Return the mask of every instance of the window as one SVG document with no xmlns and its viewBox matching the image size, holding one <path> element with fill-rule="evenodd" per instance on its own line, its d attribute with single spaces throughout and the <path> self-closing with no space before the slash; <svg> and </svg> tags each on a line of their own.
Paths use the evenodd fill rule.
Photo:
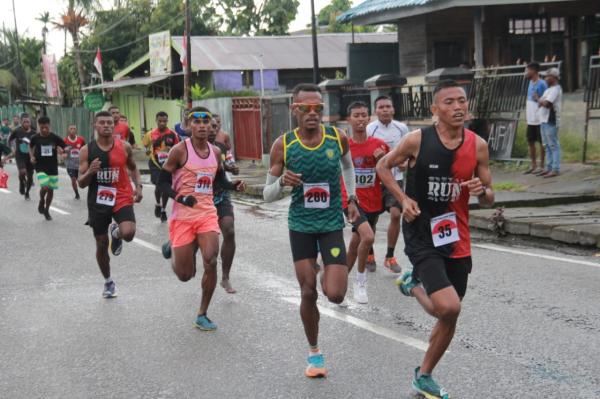
<svg viewBox="0 0 600 399">
<path fill-rule="evenodd" d="M 509 33 L 517 35 L 532 34 L 547 33 L 547 18 L 509 18 Z M 564 17 L 562 22 L 564 28 Z"/>
<path fill-rule="evenodd" d="M 565 18 L 563 17 L 552 17 L 550 21 L 551 31 L 554 32 L 564 32 L 565 28 Z"/>
</svg>

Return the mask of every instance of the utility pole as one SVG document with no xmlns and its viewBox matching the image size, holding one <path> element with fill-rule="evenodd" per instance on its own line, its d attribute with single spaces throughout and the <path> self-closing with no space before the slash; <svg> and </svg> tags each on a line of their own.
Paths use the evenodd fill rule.
<svg viewBox="0 0 600 399">
<path fill-rule="evenodd" d="M 22 71 L 22 67 L 20 55 L 19 34 L 18 35 L 17 24 L 16 13 L 15 4 L 14 0 L 12 0 L 12 4 L 15 29 L 15 34 L 16 50 L 18 67 L 17 72 L 18 70 L 18 74 L 17 78 L 22 81 L 23 76 Z"/>
<path fill-rule="evenodd" d="M 312 40 L 313 62 L 313 83 L 318 85 L 319 81 L 319 64 L 318 59 L 317 36 L 317 27 L 315 13 L 314 0 L 311 0 L 311 9 L 312 31 Z"/>
<path fill-rule="evenodd" d="M 190 0 L 185 0 L 185 31 L 184 33 L 186 38 L 185 49 L 186 54 L 185 58 L 186 62 L 184 73 L 184 96 L 186 104 L 187 110 L 192 108 L 191 90 L 190 88 L 191 84 L 190 80 L 191 76 L 191 40 L 190 36 L 191 28 L 191 19 Z"/>
</svg>

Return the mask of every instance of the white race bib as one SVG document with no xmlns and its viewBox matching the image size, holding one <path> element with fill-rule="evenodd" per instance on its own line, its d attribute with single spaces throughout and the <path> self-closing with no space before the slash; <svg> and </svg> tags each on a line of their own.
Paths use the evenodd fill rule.
<svg viewBox="0 0 600 399">
<path fill-rule="evenodd" d="M 376 178 L 376 173 L 375 168 L 355 168 L 356 188 L 367 188 L 374 187 Z"/>
<path fill-rule="evenodd" d="M 460 240 L 455 212 L 450 212 L 431 219 L 431 232 L 434 246 L 437 247 L 443 246 Z"/>
<path fill-rule="evenodd" d="M 328 183 L 303 183 L 304 195 L 304 204 L 305 208 L 320 209 L 324 209 L 329 208 L 330 204 L 330 189 Z"/>
<path fill-rule="evenodd" d="M 41 148 L 41 156 L 48 157 L 52 156 L 53 150 L 53 146 L 51 145 L 42 145 Z"/>
<path fill-rule="evenodd" d="M 197 175 L 195 188 L 195 192 L 203 194 L 212 195 L 213 191 L 213 176 L 211 173 L 203 172 L 198 172 Z"/>
<path fill-rule="evenodd" d="M 97 194 L 96 203 L 99 204 L 109 206 L 114 206 L 116 202 L 116 197 L 117 191 L 116 187 L 104 186 L 99 185 L 97 189 Z"/>
<path fill-rule="evenodd" d="M 79 158 L 79 149 L 71 149 L 70 152 L 70 157 L 73 158 Z"/>
<path fill-rule="evenodd" d="M 158 163 L 162 166 L 166 161 L 168 157 L 168 152 L 159 152 L 155 155 L 157 156 Z"/>
</svg>

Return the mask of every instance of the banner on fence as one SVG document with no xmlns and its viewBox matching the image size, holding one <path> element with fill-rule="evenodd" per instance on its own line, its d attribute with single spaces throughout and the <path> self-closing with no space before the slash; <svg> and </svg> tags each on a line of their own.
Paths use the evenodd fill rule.
<svg viewBox="0 0 600 399">
<path fill-rule="evenodd" d="M 171 37 L 169 31 L 163 31 L 149 35 L 149 45 L 150 67 L 150 75 L 153 76 L 165 75 L 171 73 Z"/>
</svg>

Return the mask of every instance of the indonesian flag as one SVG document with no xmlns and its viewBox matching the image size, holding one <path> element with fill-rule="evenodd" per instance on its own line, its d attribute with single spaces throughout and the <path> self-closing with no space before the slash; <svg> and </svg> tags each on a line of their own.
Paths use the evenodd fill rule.
<svg viewBox="0 0 600 399">
<path fill-rule="evenodd" d="M 100 75 L 101 76 L 103 76 L 102 69 L 102 60 L 101 53 L 99 47 L 98 47 L 97 51 L 93 64 L 96 69 Z"/>
<path fill-rule="evenodd" d="M 187 37 L 184 33 L 183 38 L 183 43 L 182 41 L 183 49 L 183 50 L 180 57 L 180 61 L 184 70 L 187 66 Z"/>
</svg>

